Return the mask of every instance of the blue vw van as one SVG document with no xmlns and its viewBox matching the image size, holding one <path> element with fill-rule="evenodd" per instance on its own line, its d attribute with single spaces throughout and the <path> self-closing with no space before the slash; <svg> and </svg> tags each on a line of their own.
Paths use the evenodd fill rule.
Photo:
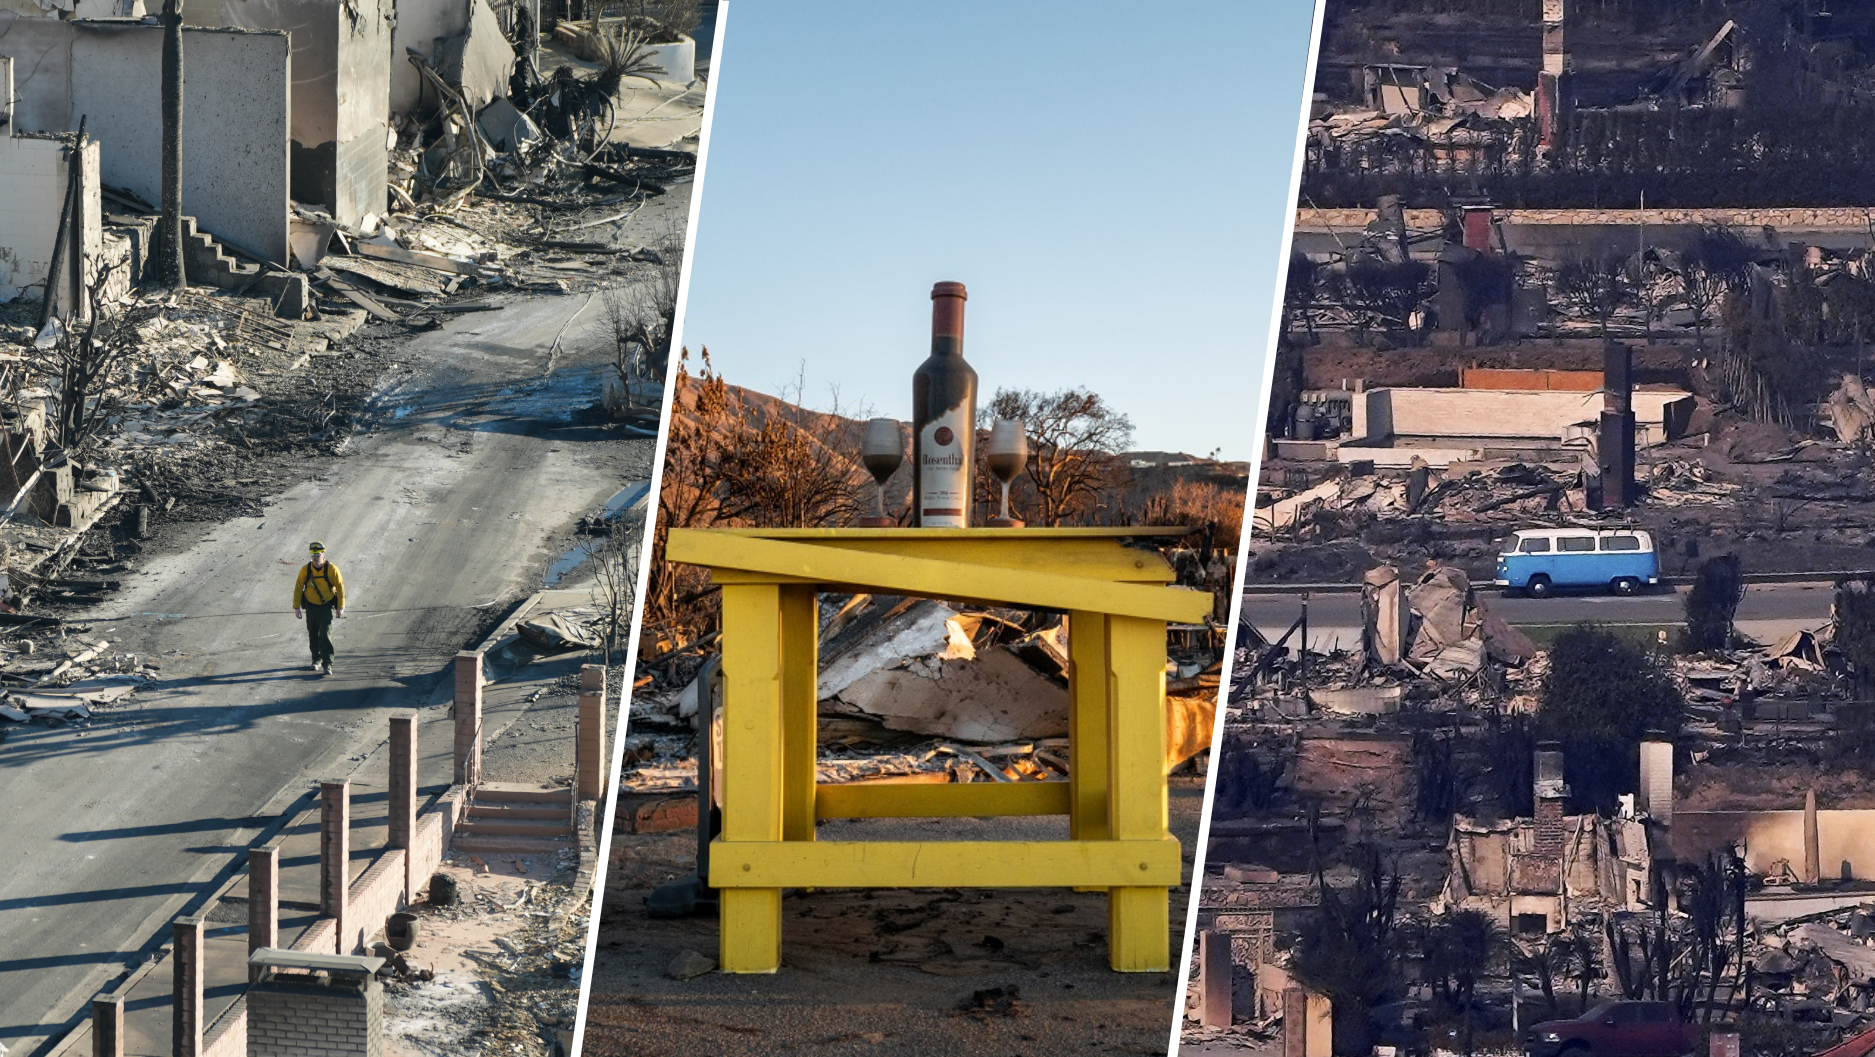
<svg viewBox="0 0 1875 1057">
<path fill-rule="evenodd" d="M 1533 598 L 1549 597 L 1557 587 L 1605 587 L 1615 595 L 1632 595 L 1659 582 L 1659 569 L 1654 543 L 1649 533 L 1638 529 L 1545 528 L 1516 531 L 1505 543 L 1496 563 L 1496 587 L 1521 591 Z"/>
</svg>

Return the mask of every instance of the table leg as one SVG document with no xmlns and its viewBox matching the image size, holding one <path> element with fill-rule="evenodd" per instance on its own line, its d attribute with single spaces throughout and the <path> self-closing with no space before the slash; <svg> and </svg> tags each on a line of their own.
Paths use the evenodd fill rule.
<svg viewBox="0 0 1875 1057">
<path fill-rule="evenodd" d="M 1070 836 L 1076 840 L 1099 840 L 1111 837 L 1108 816 L 1108 732 L 1110 683 L 1107 618 L 1102 612 L 1074 611 L 1068 615 L 1070 703 L 1069 726 Z"/>
<path fill-rule="evenodd" d="M 817 725 L 817 648 L 818 626 L 817 593 L 815 587 L 788 585 L 780 588 L 780 627 L 782 650 L 781 688 L 783 717 L 782 840 L 815 840 Z"/>
<path fill-rule="evenodd" d="M 1168 831 L 1167 783 L 1165 769 L 1165 624 L 1161 621 L 1119 616 L 1108 617 L 1108 646 L 1113 691 L 1109 709 L 1109 817 L 1113 839 L 1151 839 L 1164 837 Z M 1116 971 L 1163 972 L 1169 968 L 1169 899 L 1166 887 L 1124 887 L 1109 889 L 1110 966 Z"/>
<path fill-rule="evenodd" d="M 725 585 L 722 590 L 722 635 L 725 684 L 723 746 L 723 820 L 722 841 L 777 841 L 782 835 L 783 730 L 781 604 L 780 589 L 773 584 Z M 781 890 L 730 887 L 735 879 L 714 876 L 727 857 L 715 856 L 712 865 L 712 881 L 720 890 L 719 965 L 727 973 L 770 973 L 780 968 Z"/>
</svg>

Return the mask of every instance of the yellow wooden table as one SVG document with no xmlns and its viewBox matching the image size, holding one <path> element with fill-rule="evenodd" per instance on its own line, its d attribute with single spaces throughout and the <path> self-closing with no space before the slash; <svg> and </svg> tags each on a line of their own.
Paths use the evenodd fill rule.
<svg viewBox="0 0 1875 1057">
<path fill-rule="evenodd" d="M 731 973 L 773 973 L 780 965 L 782 889 L 792 887 L 1071 887 L 1108 889 L 1110 965 L 1117 971 L 1163 971 L 1169 968 L 1168 889 L 1180 881 L 1181 855 L 1167 821 L 1165 670 L 1167 622 L 1200 622 L 1212 611 L 1209 593 L 1169 587 L 1174 572 L 1155 551 L 1124 546 L 1122 539 L 1180 536 L 1184 529 L 925 529 L 671 530 L 667 560 L 708 568 L 722 592 L 723 723 L 721 836 L 712 844 L 708 882 L 721 892 L 720 968 Z M 818 591 L 907 595 L 1066 611 L 1069 620 L 1070 776 L 1067 781 L 922 785 L 818 784 L 816 773 Z M 934 842 L 816 841 L 819 818 L 968 816 L 1069 815 L 1069 841 Z"/>
</svg>

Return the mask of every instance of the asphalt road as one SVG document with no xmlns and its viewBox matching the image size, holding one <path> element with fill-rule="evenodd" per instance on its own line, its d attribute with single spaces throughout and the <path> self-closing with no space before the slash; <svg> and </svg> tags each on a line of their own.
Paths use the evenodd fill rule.
<svg viewBox="0 0 1875 1057">
<path fill-rule="evenodd" d="M 1676 624 L 1682 622 L 1685 587 L 1663 587 L 1642 595 L 1622 599 L 1605 593 L 1574 593 L 1538 600 L 1485 588 L 1478 591 L 1488 607 L 1519 626 L 1564 625 L 1585 622 L 1612 624 Z M 1741 633 L 1761 641 L 1778 638 L 1800 628 L 1817 628 L 1830 620 L 1831 583 L 1751 584 L 1738 612 L 1737 623 Z M 1319 649 L 1358 647 L 1361 621 L 1358 592 L 1317 593 L 1308 600 L 1311 644 Z M 1302 601 L 1298 594 L 1259 594 L 1247 590 L 1242 603 L 1249 621 L 1272 640 L 1284 633 L 1300 614 Z"/>
<path fill-rule="evenodd" d="M 648 477 L 652 440 L 625 441 L 576 414 L 600 395 L 608 368 L 598 344 L 604 304 L 573 295 L 507 299 L 504 311 L 462 315 L 439 331 L 412 335 L 397 354 L 414 370 L 373 400 L 382 429 L 359 436 L 323 475 L 275 498 L 263 517 L 224 522 L 185 552 L 152 561 L 93 619 L 93 635 L 162 664 L 162 681 L 85 729 L 21 728 L 0 754 L 0 1043 L 20 1057 L 35 1051 L 115 976 L 216 878 L 228 876 L 269 824 L 323 775 L 348 773 L 385 735 L 389 711 L 421 705 L 492 607 L 535 590 L 574 521 L 636 478 Z M 311 539 L 323 540 L 348 585 L 348 614 L 334 625 L 337 671 L 326 679 L 308 673 L 305 633 L 288 608 L 293 578 Z M 447 729 L 421 728 L 426 785 L 445 783 Z M 564 329 L 563 346 L 550 364 L 549 349 Z"/>
</svg>

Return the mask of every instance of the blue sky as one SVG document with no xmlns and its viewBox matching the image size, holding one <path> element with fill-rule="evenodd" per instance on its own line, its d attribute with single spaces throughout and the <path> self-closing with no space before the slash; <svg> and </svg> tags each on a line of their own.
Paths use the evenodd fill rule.
<svg viewBox="0 0 1875 1057">
<path fill-rule="evenodd" d="M 958 280 L 970 289 L 964 353 L 979 374 L 982 403 L 999 387 L 1053 390 L 1082 385 L 1102 394 L 1135 423 L 1135 447 L 1251 457 L 1313 13 L 1308 0 L 1161 4 L 974 0 L 917 4 L 822 0 L 734 0 L 716 67 L 717 93 L 682 342 L 693 351 L 706 345 L 726 380 L 772 394 L 804 377 L 808 405 L 865 405 L 874 414 L 908 418 L 911 373 L 928 353 L 931 283 Z"/>
</svg>

